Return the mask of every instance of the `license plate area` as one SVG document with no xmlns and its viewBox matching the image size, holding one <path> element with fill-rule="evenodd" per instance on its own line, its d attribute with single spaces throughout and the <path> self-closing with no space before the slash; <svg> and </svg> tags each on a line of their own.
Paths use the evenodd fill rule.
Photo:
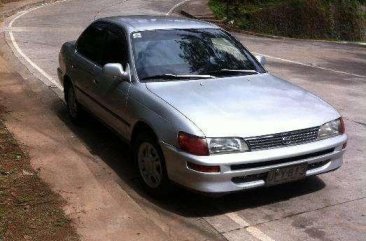
<svg viewBox="0 0 366 241">
<path fill-rule="evenodd" d="M 266 181 L 266 185 L 275 185 L 294 181 L 299 180 L 305 178 L 308 166 L 307 162 L 302 164 L 294 165 L 286 167 L 278 168 L 276 168 L 270 171 L 267 176 Z"/>
</svg>

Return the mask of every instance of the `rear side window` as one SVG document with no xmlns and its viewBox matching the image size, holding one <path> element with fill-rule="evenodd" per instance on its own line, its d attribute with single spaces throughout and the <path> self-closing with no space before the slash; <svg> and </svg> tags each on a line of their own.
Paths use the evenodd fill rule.
<svg viewBox="0 0 366 241">
<path fill-rule="evenodd" d="M 127 45 L 126 38 L 122 32 L 123 31 L 118 31 L 114 28 L 107 28 L 106 33 L 106 44 L 104 50 L 104 56 L 103 65 L 109 63 L 118 63 L 122 64 L 123 68 L 124 66 L 125 68 L 128 61 L 128 49 Z"/>
<path fill-rule="evenodd" d="M 79 38 L 77 42 L 77 48 L 78 52 L 86 58 L 99 65 L 102 65 L 103 59 L 103 49 L 106 35 L 105 34 L 105 30 L 104 32 L 103 26 L 95 24 L 87 28 Z"/>
</svg>

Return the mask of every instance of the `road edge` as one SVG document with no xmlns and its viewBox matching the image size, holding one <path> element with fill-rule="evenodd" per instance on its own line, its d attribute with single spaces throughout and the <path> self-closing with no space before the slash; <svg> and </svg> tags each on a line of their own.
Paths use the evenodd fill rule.
<svg viewBox="0 0 366 241">
<path fill-rule="evenodd" d="M 18 45 L 11 30 L 11 28 L 15 21 L 21 17 L 31 12 L 41 8 L 68 1 L 70 0 L 44 0 L 37 3 L 26 5 L 14 11 L 16 13 L 4 19 L 3 25 L 1 29 L 0 28 L 0 33 L 3 33 L 4 39 L 7 45 L 10 49 L 13 54 L 16 58 L 26 69 L 30 74 L 39 80 L 44 84 L 51 90 L 60 98 L 63 100 L 63 89 L 61 85 L 55 80 L 45 72 L 36 64 L 24 54 Z M 20 73 L 24 79 L 24 74 Z"/>
</svg>

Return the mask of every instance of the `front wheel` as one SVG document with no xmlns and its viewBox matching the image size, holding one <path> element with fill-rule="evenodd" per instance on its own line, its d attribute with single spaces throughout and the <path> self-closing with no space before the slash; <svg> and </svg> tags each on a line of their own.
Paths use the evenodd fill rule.
<svg viewBox="0 0 366 241">
<path fill-rule="evenodd" d="M 138 136 L 134 146 L 134 156 L 137 166 L 139 174 L 139 178 L 145 190 L 146 190 L 151 194 L 155 196 L 164 196 L 169 192 L 170 188 L 170 183 L 167 174 L 166 170 L 164 157 L 160 147 L 157 142 L 153 136 L 146 133 L 143 133 Z"/>
</svg>

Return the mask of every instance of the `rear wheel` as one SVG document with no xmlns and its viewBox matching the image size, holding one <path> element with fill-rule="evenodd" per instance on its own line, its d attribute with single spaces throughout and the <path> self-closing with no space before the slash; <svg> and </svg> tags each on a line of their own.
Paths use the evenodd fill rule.
<svg viewBox="0 0 366 241">
<path fill-rule="evenodd" d="M 68 113 L 70 117 L 71 120 L 75 123 L 80 124 L 81 119 L 82 121 L 83 114 L 83 110 L 82 110 L 80 105 L 77 100 L 74 89 L 74 88 L 71 83 L 65 90 L 65 98 L 67 106 Z"/>
<path fill-rule="evenodd" d="M 164 157 L 160 147 L 155 139 L 152 134 L 146 133 L 142 133 L 137 136 L 133 151 L 139 174 L 139 178 L 145 190 L 146 190 L 151 194 L 155 196 L 164 196 L 169 192 L 170 188 L 170 182 L 168 178 L 166 170 Z"/>
</svg>

